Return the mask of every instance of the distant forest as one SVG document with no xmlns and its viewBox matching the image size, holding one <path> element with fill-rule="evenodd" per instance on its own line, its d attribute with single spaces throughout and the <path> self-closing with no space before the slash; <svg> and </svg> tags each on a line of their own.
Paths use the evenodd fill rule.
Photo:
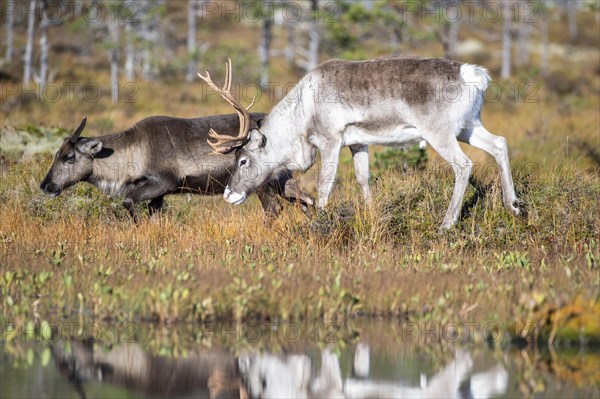
<svg viewBox="0 0 600 399">
<path fill-rule="evenodd" d="M 501 53 L 498 78 L 509 79 L 516 68 L 533 68 L 542 75 L 548 72 L 552 39 L 574 44 L 595 41 L 581 32 L 578 23 L 578 14 L 591 11 L 598 20 L 598 1 L 530 0 L 503 1 L 435 0 L 398 1 L 394 0 L 219 0 L 74 0 L 5 0 L 1 3 L 3 56 L 0 66 L 3 80 L 43 86 L 68 72 L 61 70 L 63 57 L 86 57 L 102 53 L 102 63 L 110 73 L 111 87 L 122 88 L 122 82 L 168 80 L 194 81 L 199 67 L 220 63 L 228 56 L 235 56 L 245 79 L 266 88 L 273 76 L 273 59 L 284 60 L 296 76 L 301 76 L 324 60 L 332 58 L 361 59 L 377 56 L 413 54 L 417 49 L 429 48 L 432 55 L 488 64 L 494 45 Z M 115 100 L 119 98 L 118 90 L 113 90 Z"/>
</svg>

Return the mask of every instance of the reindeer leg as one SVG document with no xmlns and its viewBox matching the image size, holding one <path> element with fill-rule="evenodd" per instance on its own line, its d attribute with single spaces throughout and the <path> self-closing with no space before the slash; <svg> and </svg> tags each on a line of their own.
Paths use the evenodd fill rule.
<svg viewBox="0 0 600 399">
<path fill-rule="evenodd" d="M 313 210 L 315 205 L 315 201 L 313 197 L 303 192 L 298 185 L 296 180 L 292 177 L 290 177 L 283 186 L 283 196 L 289 201 L 298 203 L 300 206 L 302 211 L 309 217 L 311 210 Z"/>
<path fill-rule="evenodd" d="M 275 189 L 270 182 L 260 187 L 256 192 L 257 195 L 263 207 L 264 213 L 265 211 L 266 222 L 269 223 L 273 220 L 281 213 L 282 207 L 276 195 Z"/>
<path fill-rule="evenodd" d="M 472 162 L 464 153 L 460 147 L 455 136 L 451 134 L 447 134 L 423 132 L 423 136 L 426 140 L 439 155 L 451 165 L 455 175 L 455 184 L 452 197 L 441 227 L 443 229 L 447 229 L 454 225 L 458 220 L 465 191 L 468 185 L 472 170 Z"/>
<path fill-rule="evenodd" d="M 367 204 L 371 204 L 371 194 L 369 186 L 369 164 L 368 145 L 351 145 L 350 148 L 352 155 L 354 163 L 354 168 L 357 181 L 361 188 L 364 199 Z"/>
<path fill-rule="evenodd" d="M 324 209 L 327 204 L 335 182 L 339 161 L 339 156 L 341 148 L 341 143 L 336 143 L 328 142 L 327 144 L 319 148 L 321 153 L 321 166 L 319 175 L 318 194 L 319 195 L 317 208 Z"/>
<path fill-rule="evenodd" d="M 478 124 L 476 126 L 463 130 L 458 138 L 461 141 L 483 150 L 494 157 L 499 169 L 501 180 L 504 206 L 514 215 L 517 216 L 521 214 L 519 207 L 520 202 L 516 195 L 509 162 L 507 143 L 505 137 L 494 135 L 488 131 L 481 125 Z"/>
<path fill-rule="evenodd" d="M 147 200 L 151 200 L 148 205 L 150 214 L 151 216 L 162 208 L 163 200 L 164 195 L 169 191 L 165 188 L 176 187 L 175 183 L 169 185 L 169 181 L 162 180 L 161 182 L 154 179 L 148 179 L 128 194 L 124 202 L 124 206 L 128 209 L 134 220 L 137 224 L 137 216 L 135 213 L 135 204 Z"/>
<path fill-rule="evenodd" d="M 308 215 L 310 208 L 314 207 L 315 203 L 313 198 L 302 191 L 298 186 L 296 181 L 293 176 L 291 171 L 286 170 L 282 172 L 270 183 L 274 188 L 277 194 L 289 202 L 298 204 L 303 212 Z"/>
<path fill-rule="evenodd" d="M 138 219 L 137 214 L 135 210 L 135 204 L 136 202 L 131 198 L 127 197 L 123 202 L 123 206 L 127 209 L 134 223 L 136 224 L 138 223 Z"/>
<path fill-rule="evenodd" d="M 164 196 L 162 195 L 149 200 L 148 207 L 149 215 L 152 217 L 161 213 L 164 202 Z"/>
</svg>

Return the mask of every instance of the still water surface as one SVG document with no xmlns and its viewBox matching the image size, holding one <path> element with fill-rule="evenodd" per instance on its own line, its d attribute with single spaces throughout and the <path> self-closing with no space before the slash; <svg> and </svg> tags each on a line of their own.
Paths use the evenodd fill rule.
<svg viewBox="0 0 600 399">
<path fill-rule="evenodd" d="M 327 398 L 502 398 L 525 397 L 553 398 L 600 397 L 600 354 L 597 349 L 578 348 L 558 351 L 540 347 L 491 349 L 485 342 L 451 343 L 434 335 L 407 337 L 395 322 L 362 321 L 351 325 L 321 324 L 316 326 L 263 323 L 247 323 L 243 325 L 157 326 L 150 324 L 89 324 L 85 329 L 73 324 L 59 326 L 59 332 L 45 339 L 17 331 L 0 346 L 0 398 L 10 398 Z"/>
</svg>

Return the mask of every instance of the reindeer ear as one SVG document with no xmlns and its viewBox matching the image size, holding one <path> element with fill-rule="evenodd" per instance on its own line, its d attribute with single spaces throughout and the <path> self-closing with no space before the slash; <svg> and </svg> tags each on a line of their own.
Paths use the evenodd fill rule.
<svg viewBox="0 0 600 399">
<path fill-rule="evenodd" d="M 250 150 L 254 150 L 262 148 L 264 148 L 266 144 L 267 140 L 266 136 L 265 136 L 257 129 L 252 129 L 249 134 L 250 138 L 248 144 L 247 142 L 246 147 Z"/>
<path fill-rule="evenodd" d="M 89 140 L 85 139 L 84 141 L 80 141 L 78 147 L 79 151 L 83 153 L 84 154 L 91 156 L 95 156 L 97 154 L 102 150 L 103 146 L 102 142 L 98 139 L 91 139 Z"/>
</svg>

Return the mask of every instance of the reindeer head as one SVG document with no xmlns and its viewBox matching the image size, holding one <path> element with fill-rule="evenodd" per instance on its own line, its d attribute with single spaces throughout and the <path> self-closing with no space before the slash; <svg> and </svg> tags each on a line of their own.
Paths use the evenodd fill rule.
<svg viewBox="0 0 600 399">
<path fill-rule="evenodd" d="M 87 118 L 83 118 L 81 124 L 71 137 L 67 138 L 63 143 L 57 152 L 49 171 L 40 185 L 41 190 L 45 193 L 54 196 L 59 194 L 65 189 L 75 184 L 80 181 L 84 181 L 91 175 L 93 159 L 102 149 L 102 142 L 98 139 L 83 138 L 79 137 L 85 126 Z"/>
<path fill-rule="evenodd" d="M 209 86 L 223 97 L 238 113 L 240 121 L 240 130 L 237 136 L 221 135 L 211 129 L 209 135 L 217 141 L 207 141 L 216 154 L 226 154 L 236 150 L 236 169 L 233 173 L 223 195 L 224 199 L 228 202 L 236 205 L 244 202 L 249 195 L 273 176 L 277 171 L 265 162 L 268 158 L 262 156 L 268 140 L 257 128 L 251 130 L 251 121 L 248 111 L 254 103 L 255 98 L 248 107 L 243 107 L 230 92 L 232 80 L 231 67 L 231 59 L 226 65 L 226 74 L 224 86 L 220 89 L 212 80 L 207 70 L 205 76 L 198 74 Z"/>
</svg>

